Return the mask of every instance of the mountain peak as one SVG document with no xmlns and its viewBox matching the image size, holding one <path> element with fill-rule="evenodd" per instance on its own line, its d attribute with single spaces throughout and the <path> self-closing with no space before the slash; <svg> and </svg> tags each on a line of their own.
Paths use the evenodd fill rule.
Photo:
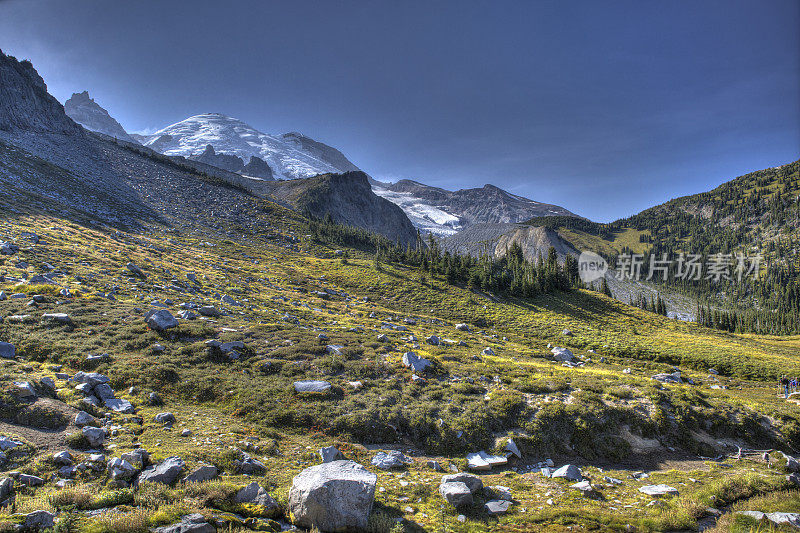
<svg viewBox="0 0 800 533">
<path fill-rule="evenodd" d="M 133 138 L 129 136 L 120 123 L 110 116 L 109 112 L 94 101 L 89 95 L 88 91 L 84 91 L 80 93 L 75 93 L 64 103 L 64 110 L 68 116 L 89 130 L 107 135 L 130 142 L 135 142 Z"/>
</svg>

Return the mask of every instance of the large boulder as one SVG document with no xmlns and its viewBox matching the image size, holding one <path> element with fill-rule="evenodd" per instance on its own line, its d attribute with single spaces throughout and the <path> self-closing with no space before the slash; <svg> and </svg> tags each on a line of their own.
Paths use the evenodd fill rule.
<svg viewBox="0 0 800 533">
<path fill-rule="evenodd" d="M 170 312 L 165 309 L 158 310 L 150 310 L 145 317 L 145 321 L 150 329 L 161 332 L 178 326 L 178 322 Z"/>
<path fill-rule="evenodd" d="M 26 515 L 24 522 L 24 526 L 25 530 L 37 531 L 42 530 L 48 530 L 54 528 L 54 520 L 55 516 L 50 512 L 43 510 L 37 510 Z"/>
<path fill-rule="evenodd" d="M 211 480 L 219 474 L 217 467 L 205 464 L 198 467 L 183 478 L 182 483 L 197 483 Z"/>
<path fill-rule="evenodd" d="M 307 468 L 295 477 L 289 493 L 289 513 L 296 525 L 307 528 L 316 527 L 323 531 L 336 531 L 346 529 L 365 529 L 373 505 L 377 476 L 355 462 L 343 460 L 325 463 Z"/>
<path fill-rule="evenodd" d="M 402 359 L 404 366 L 411 368 L 415 372 L 424 372 L 430 367 L 431 363 L 428 359 L 422 358 L 418 356 L 412 352 L 406 352 Z"/>
<path fill-rule="evenodd" d="M 581 481 L 583 477 L 581 470 L 576 465 L 568 464 L 561 467 L 554 472 L 551 477 L 556 478 L 564 478 L 570 481 Z"/>
<path fill-rule="evenodd" d="M 560 361 L 570 362 L 574 361 L 574 355 L 569 349 L 560 347 L 554 347 L 551 351 L 555 360 Z"/>
<path fill-rule="evenodd" d="M 183 470 L 185 465 L 184 461 L 179 457 L 174 456 L 166 459 L 160 464 L 146 468 L 139 476 L 137 480 L 137 484 L 142 484 L 147 482 L 156 483 L 161 483 L 167 485 L 173 484 Z"/>
<path fill-rule="evenodd" d="M 483 489 L 484 487 L 483 481 L 477 476 L 467 473 L 459 473 L 457 474 L 446 475 L 442 477 L 441 484 L 460 482 L 466 484 L 470 491 L 473 494 Z"/>
<path fill-rule="evenodd" d="M 94 448 L 103 446 L 107 434 L 105 428 L 100 428 L 89 426 L 82 427 L 82 432 L 84 437 L 90 446 Z"/>
<path fill-rule="evenodd" d="M 472 492 L 466 484 L 462 482 L 448 482 L 440 484 L 439 491 L 442 497 L 449 503 L 455 507 L 459 507 L 472 505 L 473 501 Z"/>
<path fill-rule="evenodd" d="M 15 347 L 13 344 L 6 342 L 0 342 L 0 358 L 11 359 L 15 358 L 16 353 L 15 351 Z"/>
</svg>

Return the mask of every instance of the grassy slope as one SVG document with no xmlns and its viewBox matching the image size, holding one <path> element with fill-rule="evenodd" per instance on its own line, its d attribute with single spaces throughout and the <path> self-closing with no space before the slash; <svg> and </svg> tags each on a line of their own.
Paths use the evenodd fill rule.
<svg viewBox="0 0 800 533">
<path fill-rule="evenodd" d="M 703 503 L 729 479 L 741 480 L 737 498 L 786 487 L 779 471 L 756 465 L 764 479 L 747 478 L 751 463 L 694 463 L 689 472 L 670 470 L 667 464 L 648 481 L 627 480 L 619 488 L 601 482 L 604 475 L 626 479 L 625 461 L 590 435 L 575 430 L 580 423 L 609 437 L 629 423 L 639 438 L 667 438 L 667 434 L 716 432 L 719 439 L 734 439 L 753 429 L 754 413 L 768 415 L 787 436 L 797 431 L 800 408 L 776 398 L 771 380 L 785 370 L 800 373 L 797 340 L 728 335 L 651 315 L 590 292 L 546 296 L 532 302 L 502 302 L 430 279 L 420 284 L 418 273 L 398 265 L 385 265 L 380 271 L 357 253 L 345 264 L 325 246 L 306 242 L 301 253 L 286 250 L 283 236 L 301 230 L 298 220 L 278 207 L 262 215 L 266 224 L 282 229 L 271 241 L 250 233 L 239 235 L 237 243 L 171 233 L 125 234 L 53 218 L 45 201 L 39 209 L 20 202 L 0 220 L 0 231 L 7 237 L 34 230 L 47 243 L 1 259 L 0 270 L 19 276 L 18 260 L 28 261 L 30 275 L 46 260 L 68 274 L 63 284 L 82 294 L 62 304 L 49 303 L 31 312 L 26 299 L 0 302 L 0 316 L 56 310 L 72 315 L 76 328 L 55 327 L 38 322 L 0 324 L 0 339 L 15 342 L 26 363 L 6 362 L 3 383 L 52 375 L 51 363 L 65 364 L 69 372 L 86 367 L 86 353 L 110 353 L 111 360 L 95 368 L 110 375 L 117 392 L 137 385 L 139 394 L 119 393 L 136 404 L 146 423 L 140 428 L 118 416 L 123 431 L 112 441 L 119 453 L 139 442 L 158 458 L 179 453 L 193 466 L 202 459 L 226 466 L 226 448 L 255 444 L 269 469 L 261 481 L 283 502 L 294 474 L 317 461 L 313 452 L 322 444 L 336 444 L 349 456 L 367 465 L 372 453 L 362 445 L 370 440 L 397 443 L 397 435 L 385 426 L 362 427 L 371 423 L 400 425 L 400 440 L 463 468 L 463 453 L 523 423 L 528 436 L 517 439 L 530 458 L 585 461 L 587 457 L 611 466 L 610 473 L 586 466 L 604 499 L 586 498 L 560 481 L 509 471 L 485 476 L 485 484 L 510 486 L 519 502 L 499 523 L 476 508 L 466 511 L 466 523 L 455 521 L 456 510 L 442 507 L 436 489 L 439 476 L 417 461 L 405 474 L 379 472 L 378 510 L 434 531 L 443 518 L 450 531 L 482 531 L 490 528 L 559 530 L 574 525 L 622 530 L 629 522 L 642 530 L 691 527 Z M 227 293 L 243 303 L 218 320 L 186 322 L 165 336 L 147 330 L 136 307 L 146 309 L 153 299 L 212 301 Z M 411 344 L 402 332 L 380 329 L 383 321 L 398 323 L 409 315 L 419 320 L 410 330 L 421 339 L 432 334 L 467 342 L 467 347 L 422 345 L 416 352 L 433 360 L 442 379 L 415 386 L 399 360 Z M 147 520 L 164 523 L 191 508 L 212 512 L 206 499 L 181 489 L 153 496 L 161 511 L 147 513 Z M 608 360 L 578 369 L 567 369 L 544 359 L 548 343 L 570 347 L 580 355 Z M 300 398 L 290 390 L 293 379 L 327 378 L 338 391 L 327 398 Z M 665 507 L 645 507 L 650 499 L 638 492 L 639 485 L 664 481 L 679 487 L 682 496 L 666 500 Z M 660 387 L 647 377 L 674 364 L 699 381 L 697 386 Z M 246 341 L 245 358 L 234 363 L 204 347 L 207 338 Z M 197 272 L 200 292 L 193 296 L 170 289 L 173 277 L 186 287 L 185 272 Z M 41 450 L 11 466 L 33 472 L 46 471 L 45 453 Z M 21 497 L 21 509 L 48 506 L 49 486 Z M 173 410 L 179 421 L 175 431 L 164 431 L 150 420 L 161 410 Z M 323 300 L 303 291 L 340 288 L 359 298 Z M 124 266 L 131 259 L 150 275 L 146 281 L 129 282 Z M 712 390 L 705 371 L 712 366 L 721 371 L 727 390 Z M 156 409 L 142 404 L 148 390 L 161 391 L 168 405 Z M 476 322 L 483 317 L 490 325 L 465 334 L 452 328 L 456 321 Z M 486 415 L 506 421 L 488 435 L 474 423 Z M 60 381 L 58 398 L 77 405 L 73 390 Z M 96 499 L 103 489 L 98 479 L 86 478 L 86 491 Z M 5 292 L 47 292 L 48 288 L 4 285 Z M 339 358 L 324 354 L 327 342 L 347 347 Z M 704 453 L 701 442 L 669 441 Z M 456 428 L 468 432 L 469 442 L 451 440 Z M 95 295 L 119 287 L 114 301 Z M 473 359 L 487 345 L 497 354 Z M 230 483 L 244 484 L 243 476 L 225 475 Z M 359 379 L 365 388 L 356 392 L 347 383 Z M 375 341 L 379 332 L 389 334 L 390 344 Z M 81 519 L 82 529 L 98 526 L 90 519 Z M 331 341 L 317 341 L 318 330 L 325 331 Z M 167 349 L 162 354 L 150 348 L 156 341 Z M 184 426 L 195 433 L 189 438 L 179 436 Z M 713 428 L 697 425 L 702 418 L 713 421 Z M 437 418 L 444 419 L 445 430 L 435 430 Z M 454 378 L 475 378 L 475 387 Z M 364 333 L 350 332 L 352 326 L 365 326 Z M 566 327 L 574 336 L 561 336 Z"/>
</svg>

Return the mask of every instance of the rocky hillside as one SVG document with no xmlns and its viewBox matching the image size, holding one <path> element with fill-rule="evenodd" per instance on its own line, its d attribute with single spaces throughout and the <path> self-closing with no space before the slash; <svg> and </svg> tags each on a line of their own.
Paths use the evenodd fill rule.
<svg viewBox="0 0 800 533">
<path fill-rule="evenodd" d="M 533 217 L 557 215 L 564 216 L 578 216 L 561 207 L 539 202 L 509 193 L 495 186 L 488 184 L 481 188 L 463 189 L 454 191 L 428 186 L 412 180 L 401 180 L 395 183 L 373 182 L 373 188 L 377 194 L 401 206 L 415 225 L 424 231 L 440 235 L 451 235 L 474 224 L 487 223 L 513 223 L 525 221 Z"/>
<path fill-rule="evenodd" d="M 5 55 L 0 50 L 0 131 L 42 131 L 73 134 L 78 135 L 83 130 L 65 114 L 63 106 L 47 92 L 47 86 L 29 61 L 18 61 L 13 57 Z"/>
<path fill-rule="evenodd" d="M 64 103 L 64 110 L 69 117 L 89 130 L 100 133 L 119 139 L 131 142 L 136 142 L 124 129 L 119 122 L 109 115 L 108 111 L 95 102 L 95 100 L 89 97 L 88 90 L 81 93 L 75 93 Z"/>
<path fill-rule="evenodd" d="M 402 210 L 394 204 L 374 194 L 370 187 L 367 175 L 359 171 L 340 174 L 326 174 L 310 178 L 270 182 L 267 186 L 270 195 L 289 204 L 300 213 L 309 213 L 318 218 L 325 218 L 329 213 L 336 222 L 367 229 L 384 236 L 403 245 L 415 245 L 417 240 L 416 230 Z"/>
</svg>

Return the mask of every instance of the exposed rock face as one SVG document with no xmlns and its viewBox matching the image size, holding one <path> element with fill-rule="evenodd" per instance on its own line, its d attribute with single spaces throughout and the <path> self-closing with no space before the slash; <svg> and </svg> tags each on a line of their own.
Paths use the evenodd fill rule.
<svg viewBox="0 0 800 533">
<path fill-rule="evenodd" d="M 14 57 L 5 55 L 0 50 L 0 130 L 6 131 L 23 130 L 83 135 L 83 130 L 65 114 L 63 106 L 47 92 L 46 84 L 29 61 L 18 61 Z"/>
<path fill-rule="evenodd" d="M 416 230 L 404 212 L 396 205 L 374 194 L 369 184 L 367 175 L 362 172 L 348 172 L 343 174 L 326 174 L 304 179 L 271 182 L 267 184 L 271 195 L 287 203 L 301 213 L 310 212 L 314 217 L 323 218 L 329 213 L 336 222 L 366 229 L 380 234 L 403 245 L 416 243 Z"/>
<path fill-rule="evenodd" d="M 374 493 L 378 477 L 353 461 L 334 461 L 307 468 L 294 477 L 292 486 L 290 490 L 288 508 L 295 524 L 307 528 L 316 527 L 324 531 L 335 531 L 366 528 L 374 500 Z"/>
<path fill-rule="evenodd" d="M 274 179 L 272 170 L 264 160 L 255 156 L 251 156 L 249 162 L 243 166 L 241 173 L 245 175 L 271 180 Z"/>
<path fill-rule="evenodd" d="M 550 247 L 555 248 L 559 262 L 563 262 L 568 254 L 579 254 L 571 245 L 560 237 L 554 230 L 544 227 L 519 224 L 491 223 L 489 224 L 476 224 L 454 235 L 441 239 L 440 244 L 443 250 L 477 257 L 487 253 L 497 258 L 503 257 L 514 243 L 519 244 L 523 251 L 523 256 L 529 261 L 536 262 L 540 254 L 546 260 Z"/>
<path fill-rule="evenodd" d="M 274 179 L 272 170 L 265 161 L 255 156 L 251 156 L 249 161 L 246 165 L 241 158 L 237 156 L 216 152 L 213 146 L 209 144 L 200 155 L 194 155 L 189 157 L 190 160 L 196 161 L 228 171 L 254 177 L 271 180 Z"/>
<path fill-rule="evenodd" d="M 80 93 L 75 93 L 65 102 L 64 107 L 66 114 L 76 122 L 84 126 L 86 129 L 111 136 L 120 139 L 131 142 L 136 142 L 124 129 L 119 122 L 109 115 L 108 111 L 96 103 L 89 95 L 87 91 Z"/>
</svg>

